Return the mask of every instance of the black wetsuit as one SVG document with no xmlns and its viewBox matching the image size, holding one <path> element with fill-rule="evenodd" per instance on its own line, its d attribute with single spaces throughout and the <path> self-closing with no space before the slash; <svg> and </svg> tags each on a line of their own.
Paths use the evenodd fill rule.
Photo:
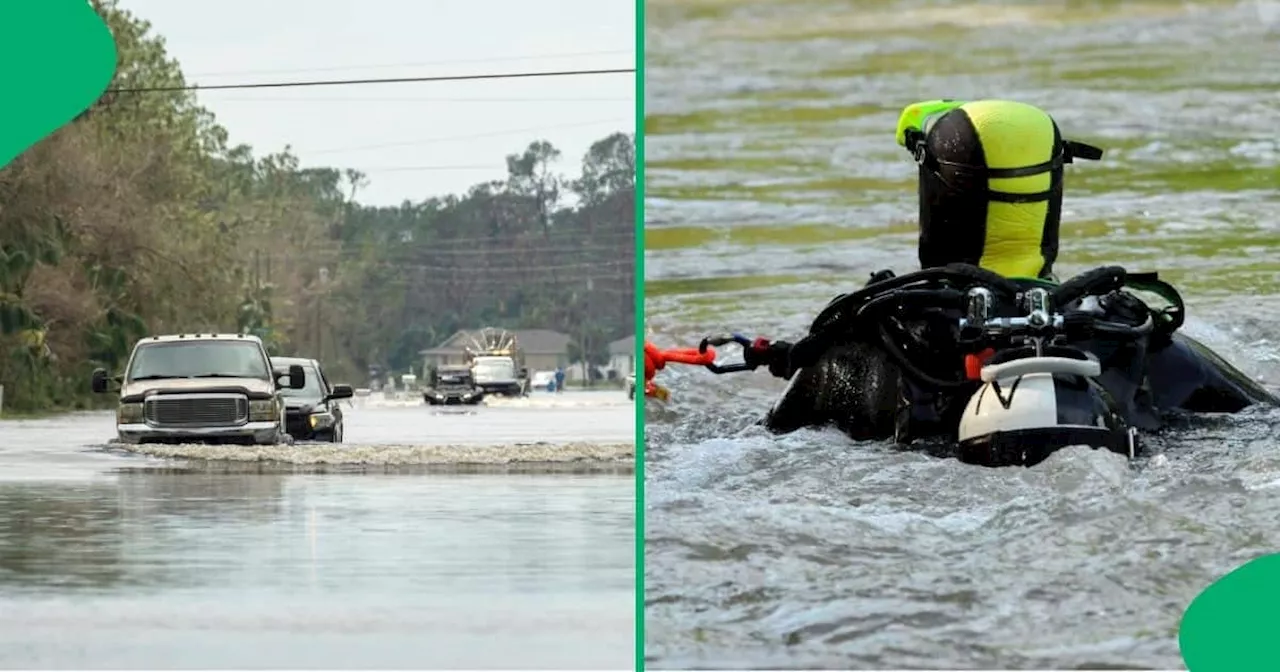
<svg viewBox="0 0 1280 672">
<path fill-rule="evenodd" d="M 940 389 L 907 376 L 876 340 L 864 334 L 850 334 L 824 346 L 813 365 L 796 366 L 794 353 L 800 346 L 781 341 L 748 349 L 748 363 L 768 367 L 772 374 L 791 383 L 762 423 L 773 432 L 784 433 L 807 427 L 834 425 L 854 439 L 889 439 L 907 442 L 917 439 L 954 439 L 961 415 L 978 382 Z M 1168 411 L 1233 413 L 1256 404 L 1280 405 L 1280 399 L 1197 341 L 1175 330 L 1155 332 L 1141 339 L 1120 342 L 1097 335 L 1068 344 L 1097 356 L 1104 370 L 1097 380 L 1111 395 L 1128 425 L 1148 431 L 1160 428 Z M 955 380 L 963 379 L 964 352 L 957 338 L 959 312 L 940 312 L 935 319 L 913 325 L 901 348 L 914 363 Z M 1118 290 L 1100 298 L 1092 308 L 1116 323 L 1139 324 L 1153 312 L 1140 298 Z M 893 274 L 882 272 L 874 276 L 869 286 Z"/>
</svg>

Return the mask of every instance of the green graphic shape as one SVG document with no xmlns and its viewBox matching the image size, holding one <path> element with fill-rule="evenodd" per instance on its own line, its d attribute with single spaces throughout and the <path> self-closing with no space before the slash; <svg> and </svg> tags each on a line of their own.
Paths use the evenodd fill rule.
<svg viewBox="0 0 1280 672">
<path fill-rule="evenodd" d="M 1202 592 L 1188 606 L 1180 623 L 1179 642 L 1181 654 L 1189 672 L 1244 672 L 1280 670 L 1280 637 L 1276 636 L 1280 618 L 1280 554 L 1271 554 L 1253 560 L 1227 574 Z"/>
<path fill-rule="evenodd" d="M 0 92 L 0 168 L 90 107 L 109 85 L 116 68 L 116 50 L 113 36 L 87 0 L 0 0 Z"/>
</svg>

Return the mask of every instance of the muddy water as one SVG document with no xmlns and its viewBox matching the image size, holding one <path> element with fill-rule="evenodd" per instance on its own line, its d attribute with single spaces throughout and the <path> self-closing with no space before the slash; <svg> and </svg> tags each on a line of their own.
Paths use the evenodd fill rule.
<svg viewBox="0 0 1280 672">
<path fill-rule="evenodd" d="M 101 669 L 332 668 L 626 668 L 634 657 L 634 410 L 622 393 L 564 393 L 468 411 L 435 411 L 419 404 L 356 401 L 347 411 L 345 445 L 302 444 L 265 449 L 182 446 L 137 450 L 104 445 L 113 432 L 110 414 L 84 414 L 29 421 L 0 420 L 0 667 Z"/>
<path fill-rule="evenodd" d="M 1042 105 L 1055 115 L 1066 134 L 1108 149 L 1105 161 L 1069 167 L 1059 272 L 1066 276 L 1104 263 L 1162 272 L 1189 300 L 1188 331 L 1269 384 L 1280 382 L 1280 149 L 1274 127 L 1280 115 L 1280 4 L 1261 2 L 1014 2 L 649 0 L 646 20 L 646 326 L 659 345 L 691 344 L 704 334 L 731 330 L 794 339 L 831 295 L 860 286 L 875 269 L 914 269 L 914 165 L 892 139 L 897 113 L 907 103 L 932 98 L 1007 97 Z M 698 369 L 669 369 L 661 375 L 675 395 L 666 407 L 646 409 L 646 653 L 652 667 L 727 666 L 878 668 L 1181 667 L 1175 636 L 1180 612 L 1199 590 L 1235 565 L 1280 546 L 1280 446 L 1275 438 L 1280 416 L 1266 412 L 1195 423 L 1155 442 L 1164 455 L 1132 467 L 1109 455 L 1066 451 L 1033 470 L 987 470 L 849 441 L 834 432 L 812 431 L 774 439 L 749 428 L 783 387 L 764 373 L 717 377 Z"/>
</svg>

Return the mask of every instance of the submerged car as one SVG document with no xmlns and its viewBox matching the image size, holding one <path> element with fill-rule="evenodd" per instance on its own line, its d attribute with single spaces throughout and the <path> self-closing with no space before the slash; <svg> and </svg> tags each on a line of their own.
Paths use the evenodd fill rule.
<svg viewBox="0 0 1280 672">
<path fill-rule="evenodd" d="M 477 385 L 470 366 L 443 366 L 436 369 L 429 386 L 423 393 L 424 401 L 431 405 L 472 405 L 479 404 L 485 396 L 485 390 Z"/>
<path fill-rule="evenodd" d="M 344 434 L 344 416 L 339 401 L 353 397 L 353 390 L 350 385 L 340 384 L 331 385 L 318 361 L 314 359 L 286 357 L 272 357 L 271 362 L 277 373 L 286 372 L 296 365 L 304 371 L 306 384 L 302 388 L 284 390 L 281 394 L 285 398 L 287 431 L 295 440 L 342 443 Z"/>
<path fill-rule="evenodd" d="M 287 441 L 284 400 L 280 397 L 281 378 L 288 374 L 290 387 L 297 389 L 306 386 L 306 374 L 301 367 L 290 366 L 285 373 L 274 372 L 260 338 L 245 334 L 179 334 L 147 337 L 136 343 L 122 375 L 111 377 L 105 369 L 96 369 L 92 375 L 92 392 L 106 394 L 112 381 L 120 387 L 116 425 L 118 438 L 121 443 L 212 443 L 271 444 Z"/>
</svg>

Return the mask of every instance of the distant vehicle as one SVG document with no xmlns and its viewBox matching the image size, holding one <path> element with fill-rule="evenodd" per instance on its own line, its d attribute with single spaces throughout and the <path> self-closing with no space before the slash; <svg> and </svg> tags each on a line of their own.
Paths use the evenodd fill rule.
<svg viewBox="0 0 1280 672">
<path fill-rule="evenodd" d="M 533 374 L 530 384 L 530 388 L 536 390 L 544 390 L 551 392 L 555 392 L 555 371 L 538 371 Z"/>
<path fill-rule="evenodd" d="M 435 370 L 433 377 L 423 395 L 424 401 L 431 405 L 472 405 L 479 404 L 485 396 L 485 390 L 476 384 L 471 367 L 465 366 L 441 366 Z"/>
<path fill-rule="evenodd" d="M 634 400 L 635 396 L 636 381 L 634 372 L 627 375 L 625 379 L 628 397 L 629 400 Z"/>
<path fill-rule="evenodd" d="M 116 425 L 119 440 L 124 443 L 211 443 L 274 444 L 290 440 L 285 427 L 285 403 L 279 392 L 283 375 L 288 375 L 290 389 L 303 389 L 308 381 L 303 367 L 292 364 L 284 374 L 274 371 L 260 338 L 245 334 L 179 334 L 146 337 L 136 343 L 122 375 L 111 377 L 105 369 L 96 369 L 92 375 L 92 391 L 99 394 L 107 393 L 111 382 L 120 386 Z"/>
<path fill-rule="evenodd" d="M 295 440 L 342 443 L 344 435 L 344 415 L 338 400 L 351 398 L 354 393 L 351 386 L 343 384 L 331 385 L 319 362 L 313 358 L 273 357 L 271 361 L 273 368 L 284 376 L 292 366 L 300 366 L 306 374 L 305 386 L 298 389 L 287 389 L 281 392 L 286 404 L 286 429 Z"/>
<path fill-rule="evenodd" d="M 529 374 L 525 361 L 524 353 L 517 342 L 514 334 L 505 330 L 490 327 L 481 330 L 472 336 L 472 342 L 466 349 L 469 364 L 476 384 L 488 394 L 498 394 L 506 396 L 524 396 L 528 393 Z"/>
</svg>

